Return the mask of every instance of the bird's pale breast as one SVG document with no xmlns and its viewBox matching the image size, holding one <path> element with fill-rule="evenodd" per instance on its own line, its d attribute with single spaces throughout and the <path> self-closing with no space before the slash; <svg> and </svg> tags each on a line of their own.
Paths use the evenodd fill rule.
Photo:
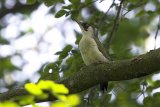
<svg viewBox="0 0 160 107">
<path fill-rule="evenodd" d="M 107 60 L 99 50 L 97 45 L 93 38 L 87 37 L 82 37 L 81 41 L 80 39 L 79 47 L 82 57 L 86 65 L 89 65 L 93 63 L 100 62 L 107 62 Z"/>
</svg>

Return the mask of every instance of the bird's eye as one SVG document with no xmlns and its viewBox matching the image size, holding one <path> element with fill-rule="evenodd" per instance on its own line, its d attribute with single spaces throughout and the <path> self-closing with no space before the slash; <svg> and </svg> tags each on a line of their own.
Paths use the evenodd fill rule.
<svg viewBox="0 0 160 107">
<path fill-rule="evenodd" d="M 90 25 L 87 23 L 82 23 L 82 25 L 85 31 L 86 30 L 87 32 L 87 30 Z"/>
</svg>

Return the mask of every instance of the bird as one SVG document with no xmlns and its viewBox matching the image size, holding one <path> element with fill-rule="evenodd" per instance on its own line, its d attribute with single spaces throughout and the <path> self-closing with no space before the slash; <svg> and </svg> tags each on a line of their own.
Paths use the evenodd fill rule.
<svg viewBox="0 0 160 107">
<path fill-rule="evenodd" d="M 82 37 L 79 43 L 79 49 L 83 60 L 86 66 L 88 66 L 92 64 L 102 62 L 102 63 L 104 62 L 108 62 L 110 59 L 109 55 L 106 52 L 104 47 L 100 41 L 99 41 L 95 28 L 92 27 L 92 26 L 85 22 L 80 22 L 76 20 L 75 20 L 78 24 L 82 32 Z M 106 82 L 100 83 L 100 90 L 102 90 L 102 92 L 107 91 L 108 85 L 108 81 Z"/>
</svg>

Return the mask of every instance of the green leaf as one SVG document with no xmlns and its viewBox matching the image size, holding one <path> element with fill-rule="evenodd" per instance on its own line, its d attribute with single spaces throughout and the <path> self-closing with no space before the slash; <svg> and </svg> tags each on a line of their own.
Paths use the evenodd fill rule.
<svg viewBox="0 0 160 107">
<path fill-rule="evenodd" d="M 25 89 L 30 93 L 34 95 L 38 95 L 38 96 L 43 94 L 43 92 L 38 86 L 33 83 L 28 83 L 26 84 L 25 85 Z"/>
<path fill-rule="evenodd" d="M 11 61 L 10 57 L 6 57 L 4 58 L 0 58 L 0 77 L 2 77 L 4 73 L 4 71 L 11 72 L 13 72 L 15 70 L 19 70 L 21 69 L 13 65 L 13 63 Z"/>
<path fill-rule="evenodd" d="M 85 0 L 85 4 L 89 4 L 94 1 L 90 0 Z"/>
<path fill-rule="evenodd" d="M 59 57 L 60 60 L 66 58 L 71 50 L 72 48 L 72 46 L 71 45 L 67 45 L 67 46 L 63 48 L 63 52 L 62 50 Z"/>
<path fill-rule="evenodd" d="M 74 74 L 72 73 L 77 73 L 78 70 L 83 66 L 84 62 L 82 59 L 81 55 L 80 54 L 79 50 L 76 50 L 76 52 L 74 52 L 73 51 L 72 56 L 69 57 L 66 61 L 66 66 L 64 67 L 62 66 L 63 71 L 65 71 L 64 74 L 64 76 L 69 76 Z"/>
<path fill-rule="evenodd" d="M 34 96 L 30 95 L 25 95 L 27 96 L 20 96 L 19 100 L 19 104 L 22 105 L 33 104 L 34 102 Z"/>
<path fill-rule="evenodd" d="M 139 11 L 136 15 L 136 17 L 139 17 L 145 15 L 147 12 L 144 10 Z"/>
<path fill-rule="evenodd" d="M 153 15 L 157 13 L 156 12 L 149 10 L 151 11 L 147 11 L 148 16 L 149 15 Z"/>
<path fill-rule="evenodd" d="M 75 4 L 80 3 L 80 0 L 68 0 L 73 4 Z"/>
<path fill-rule="evenodd" d="M 58 84 L 54 83 L 56 84 L 52 85 L 52 92 L 58 94 L 56 93 L 64 94 L 68 94 L 69 92 L 69 90 L 62 84 Z"/>
<path fill-rule="evenodd" d="M 73 95 L 69 95 L 67 98 L 65 95 L 58 95 L 58 97 L 59 101 L 57 102 L 52 103 L 51 107 L 74 107 L 78 105 L 79 105 L 80 101 L 80 100 L 79 96 L 78 96 L 74 94 Z"/>
<path fill-rule="evenodd" d="M 143 100 L 144 105 L 148 105 L 153 103 L 150 103 L 153 101 L 152 97 L 149 96 L 147 97 Z"/>
<path fill-rule="evenodd" d="M 57 18 L 59 18 L 66 14 L 68 12 L 65 10 L 61 10 L 57 12 L 55 16 Z"/>
<path fill-rule="evenodd" d="M 75 44 L 77 44 L 78 45 L 82 37 L 82 34 L 81 34 L 76 31 L 75 30 L 76 38 Z"/>
<path fill-rule="evenodd" d="M 19 105 L 14 102 L 10 101 L 6 101 L 4 102 L 0 102 L 0 107 L 21 107 Z"/>
<path fill-rule="evenodd" d="M 9 44 L 9 41 L 5 39 L 0 36 L 0 44 Z"/>
<path fill-rule="evenodd" d="M 67 5 L 69 6 L 64 6 L 61 8 L 66 9 L 70 10 L 72 5 Z"/>
<path fill-rule="evenodd" d="M 59 51 L 55 53 L 55 55 L 59 55 L 63 52 L 61 51 Z"/>
<path fill-rule="evenodd" d="M 75 19 L 79 16 L 79 10 L 75 10 L 75 9 L 71 11 L 70 10 L 71 16 L 74 20 Z M 75 8 L 80 8 L 79 7 L 75 7 Z M 72 6 L 73 9 L 74 7 Z"/>
<path fill-rule="evenodd" d="M 27 0 L 27 4 L 31 4 L 30 5 L 35 3 L 37 1 L 35 0 Z"/>
<path fill-rule="evenodd" d="M 54 0 L 48 0 L 50 1 L 45 1 L 44 4 L 49 7 L 50 6 L 54 5 L 55 3 L 56 5 L 56 1 Z"/>
<path fill-rule="evenodd" d="M 40 89 L 44 90 L 48 90 L 52 88 L 51 87 L 55 84 L 53 81 L 47 80 L 40 80 L 37 85 Z"/>
<path fill-rule="evenodd" d="M 53 6 L 54 4 L 54 6 L 61 3 L 64 3 L 64 0 L 38 0 L 43 3 L 47 6 L 50 7 L 48 6 Z"/>
<path fill-rule="evenodd" d="M 42 90 L 40 89 L 45 90 L 50 90 L 51 89 L 53 93 L 58 94 L 56 93 L 67 94 L 69 93 L 69 90 L 62 84 L 58 84 L 54 82 L 49 80 L 44 80 L 46 81 L 42 80 L 37 84 L 38 89 Z M 32 85 L 32 84 L 31 83 L 31 85 Z"/>
<path fill-rule="evenodd" d="M 59 102 L 52 103 L 51 107 L 68 107 L 66 102 L 58 101 Z"/>
<path fill-rule="evenodd" d="M 127 0 L 132 3 L 136 3 L 138 1 L 136 0 Z"/>
<path fill-rule="evenodd" d="M 56 96 L 58 100 L 66 102 L 67 101 L 67 97 L 65 95 L 59 94 L 54 95 Z"/>
<path fill-rule="evenodd" d="M 47 0 L 38 0 L 38 2 L 42 3 L 46 1 Z"/>
<path fill-rule="evenodd" d="M 76 106 L 80 103 L 80 99 L 77 95 L 73 94 L 74 95 L 69 95 L 67 98 L 68 101 L 70 106 L 73 107 L 71 106 Z"/>
<path fill-rule="evenodd" d="M 155 99 L 160 99 L 160 92 L 158 92 L 154 94 L 153 97 Z"/>
<path fill-rule="evenodd" d="M 156 80 L 158 81 L 155 81 L 153 86 L 151 86 L 155 89 L 160 87 L 160 80 Z"/>
</svg>

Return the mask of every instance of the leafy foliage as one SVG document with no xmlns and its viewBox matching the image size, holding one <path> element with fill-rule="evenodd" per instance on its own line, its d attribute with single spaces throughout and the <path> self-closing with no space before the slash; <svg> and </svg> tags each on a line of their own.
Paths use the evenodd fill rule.
<svg viewBox="0 0 160 107">
<path fill-rule="evenodd" d="M 1 70 L 0 75 L 2 77 L 4 72 L 1 71 L 4 71 L 9 72 L 15 70 L 16 69 L 20 69 L 18 67 L 14 66 L 11 62 L 11 61 L 10 57 L 5 57 L 7 58 L 0 58 L 1 62 L 0 60 L 0 72 Z"/>
<path fill-rule="evenodd" d="M 7 102 L 0 103 L 0 107 L 19 107 L 21 106 L 17 106 L 19 105 L 15 103 L 10 101 L 5 101 Z"/>
<path fill-rule="evenodd" d="M 34 4 L 36 1 L 37 0 L 27 0 L 27 4 Z"/>
<path fill-rule="evenodd" d="M 130 58 L 145 52 L 145 43 L 147 38 L 153 36 L 151 30 L 154 31 L 156 30 L 159 23 L 155 23 L 153 27 L 153 20 L 157 19 L 160 13 L 160 9 L 159 0 L 124 0 L 123 6 L 118 22 L 117 27 L 114 31 L 113 38 L 109 51 L 112 55 L 113 59 L 117 60 Z M 143 106 L 150 107 L 159 106 L 159 93 L 152 93 L 160 86 L 160 82 L 153 79 L 153 74 L 144 78 L 137 79 L 126 81 L 114 82 L 110 82 L 108 92 L 103 95 L 99 95 L 99 88 L 95 87 L 79 94 L 83 97 L 82 102 L 80 106 L 84 107 L 85 106 L 101 106 L 103 105 L 109 107 L 125 107 L 123 106 L 139 107 Z M 34 84 L 32 83 L 25 86 L 33 94 L 30 96 L 24 97 L 20 100 L 20 104 L 33 104 L 35 96 L 43 99 L 44 98 L 48 97 L 48 95 L 42 91 L 47 90 L 51 91 L 53 95 L 57 97 L 61 101 L 52 104 L 51 106 L 62 106 L 66 105 L 66 102 L 71 104 L 69 105 L 74 106 L 79 102 L 78 98 L 73 95 L 69 96 L 65 95 L 69 91 L 62 85 L 58 85 L 54 83 L 47 81 L 45 82 L 40 80 L 52 80 L 57 81 L 65 77 L 69 77 L 81 69 L 84 65 L 82 58 L 81 58 L 79 50 L 74 45 L 66 44 L 62 50 L 57 52 L 55 55 L 58 55 L 58 59 L 54 62 L 49 63 L 44 66 L 40 73 L 39 84 Z M 53 14 L 56 18 L 60 18 L 65 16 L 66 20 L 74 19 L 86 21 L 93 26 L 98 29 L 100 38 L 103 38 L 103 42 L 106 47 L 107 42 L 107 38 L 112 30 L 119 6 L 119 2 L 115 2 L 110 5 L 111 9 L 107 14 L 99 9 L 98 8 L 95 3 L 103 3 L 103 0 L 68 0 L 69 4 L 64 0 L 27 0 L 27 4 L 30 4 L 30 6 L 34 6 L 39 3 L 41 4 L 43 3 L 50 8 L 49 14 Z M 3 0 L 0 3 L 3 6 L 0 6 L 0 15 L 2 19 L 0 19 L 0 28 L 4 29 L 9 25 L 4 21 L 8 18 L 4 16 L 8 14 L 8 13 L 13 14 L 17 12 L 24 16 L 28 18 L 33 11 L 33 8 L 27 8 L 17 0 L 14 6 L 10 8 L 9 12 L 6 10 L 9 10 L 5 6 L 6 2 Z M 18 54 L 21 58 L 22 56 L 18 52 L 8 56 L 0 56 L 0 77 L 3 77 L 6 72 L 13 72 L 20 69 L 10 60 Z M 12 45 L 14 39 L 8 39 L 3 36 L 3 30 L 0 36 L 0 48 L 5 45 Z M 74 31 L 76 38 L 75 45 L 78 45 L 82 35 L 78 32 Z M 17 107 L 17 104 L 10 102 L 3 102 L 4 106 Z M 23 34 L 15 39 L 20 38 L 25 34 L 23 30 Z M 136 47 L 136 51 L 133 50 L 132 46 Z M 34 30 L 33 32 L 25 31 L 33 34 L 34 34 Z M 60 96 L 59 92 L 60 93 L 65 94 Z M 55 90 L 51 88 L 56 87 Z M 24 64 L 28 63 L 24 61 Z M 72 102 L 74 98 L 75 102 Z M 22 10 L 24 9 L 22 14 Z M 83 11 L 85 14 L 84 16 Z"/>
<path fill-rule="evenodd" d="M 20 105 L 31 104 L 32 104 L 33 107 L 41 107 L 37 105 L 36 105 L 34 100 L 36 99 L 34 98 L 43 99 L 47 99 L 49 95 L 48 93 L 45 93 L 45 91 L 50 91 L 55 98 L 59 100 L 58 101 L 51 103 L 51 107 L 73 107 L 77 106 L 80 102 L 80 100 L 78 96 L 74 94 L 70 95 L 66 95 L 70 92 L 69 91 L 63 84 L 56 84 L 55 82 L 47 80 L 48 81 L 45 81 L 41 80 L 38 84 L 30 83 L 25 84 L 25 88 L 31 95 L 27 96 L 29 95 L 25 96 L 19 97 L 19 101 Z M 14 102 L 7 101 L 5 102 L 0 103 L 0 107 L 19 107 L 19 104 Z"/>
</svg>

